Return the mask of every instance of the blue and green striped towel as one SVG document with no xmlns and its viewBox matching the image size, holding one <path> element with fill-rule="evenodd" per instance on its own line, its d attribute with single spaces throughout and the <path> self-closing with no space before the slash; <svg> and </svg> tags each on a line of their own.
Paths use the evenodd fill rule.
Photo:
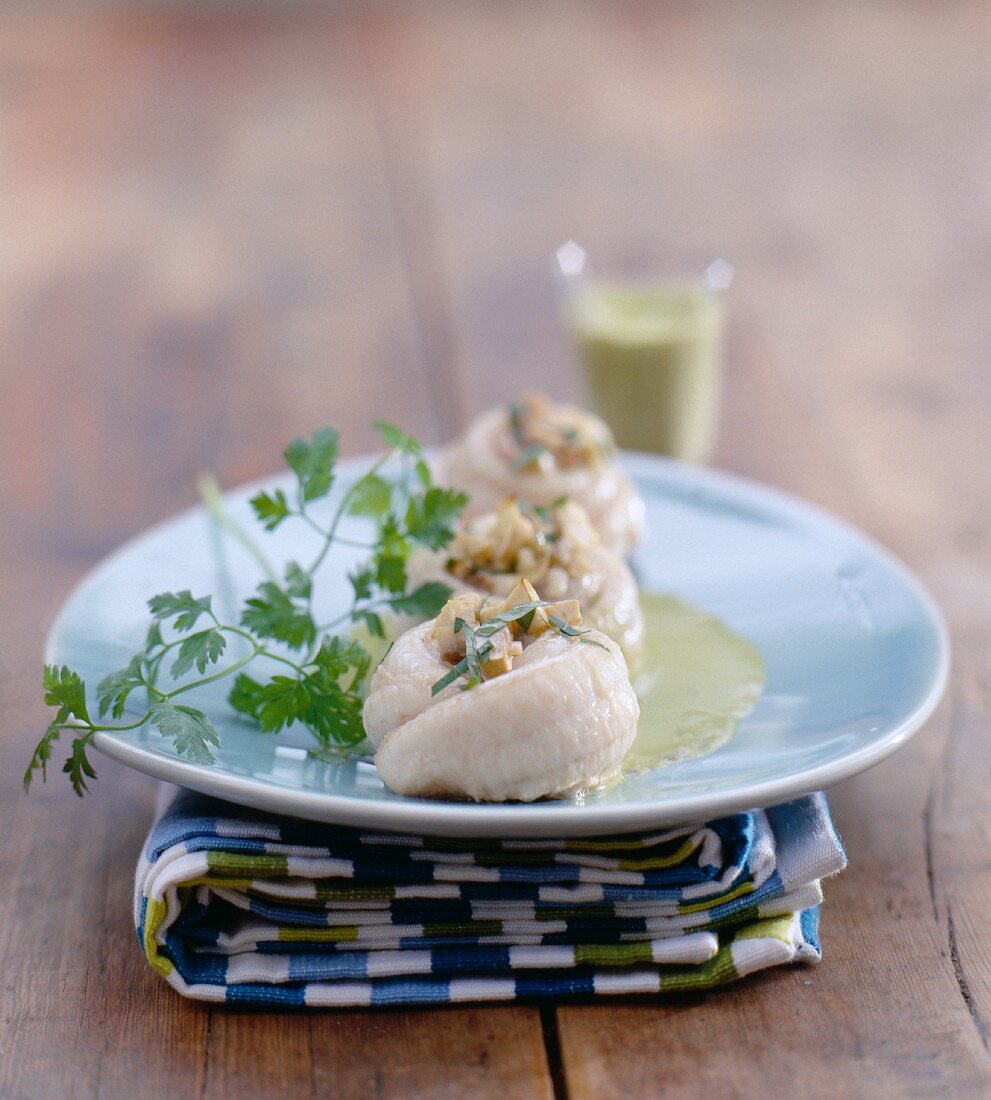
<svg viewBox="0 0 991 1100">
<path fill-rule="evenodd" d="M 780 806 L 664 831 L 572 840 L 460 840 L 370 832 L 267 815 L 186 791 L 174 792 L 151 831 L 137 869 L 134 912 L 139 939 L 150 963 L 179 993 L 202 1000 L 292 1006 L 444 1003 L 709 989 L 773 965 L 820 958 L 817 928 L 822 878 L 841 870 L 846 860 L 821 793 Z"/>
</svg>

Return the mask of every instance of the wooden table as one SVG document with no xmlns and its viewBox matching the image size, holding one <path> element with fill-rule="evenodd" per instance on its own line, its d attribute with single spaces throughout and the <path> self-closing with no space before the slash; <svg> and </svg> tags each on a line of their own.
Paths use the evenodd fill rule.
<svg viewBox="0 0 991 1100">
<path fill-rule="evenodd" d="M 971 1096 L 991 1090 L 991 912 L 989 398 L 991 251 L 991 6 L 979 2 L 853 3 L 819 4 L 435 4 L 299 10 L 257 5 L 238 17 L 224 7 L 4 16 L 0 38 L 0 350 L 2 830 L 0 834 L 0 1092 L 4 1097 L 257 1096 Z M 46 717 L 38 688 L 42 638 L 59 603 L 92 562 L 143 527 L 194 500 L 194 476 L 212 469 L 227 486 L 271 471 L 285 440 L 328 421 L 343 429 L 348 452 L 369 447 L 373 417 L 396 419 L 430 442 L 451 435 L 472 412 L 536 383 L 563 397 L 578 389 L 556 318 L 548 254 L 573 235 L 605 262 L 679 263 L 723 251 L 737 263 L 721 465 L 802 494 L 861 525 L 902 555 L 931 585 L 952 623 L 956 659 L 949 697 L 906 750 L 830 795 L 851 867 L 827 888 L 822 967 L 769 973 L 708 998 L 627 1000 L 565 1007 L 491 1007 L 273 1015 L 186 1004 L 149 971 L 134 941 L 129 912 L 131 870 L 152 809 L 153 783 L 102 759 L 94 795 L 78 803 L 61 779 L 23 797 L 18 779 Z"/>
</svg>

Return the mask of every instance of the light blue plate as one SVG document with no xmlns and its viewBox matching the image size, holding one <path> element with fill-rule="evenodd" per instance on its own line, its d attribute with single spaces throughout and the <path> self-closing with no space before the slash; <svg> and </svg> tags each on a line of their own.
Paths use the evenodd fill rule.
<svg viewBox="0 0 991 1100">
<path fill-rule="evenodd" d="M 203 767 L 178 758 L 170 743 L 151 730 L 95 736 L 98 750 L 150 775 L 246 805 L 300 817 L 369 827 L 446 835 L 561 836 L 605 833 L 679 823 L 780 802 L 855 774 L 890 754 L 921 726 L 938 702 L 948 674 L 948 639 L 939 613 L 928 595 L 904 567 L 866 537 L 803 502 L 741 479 L 648 456 L 627 454 L 623 460 L 647 502 L 648 535 L 634 561 L 644 589 L 673 594 L 720 618 L 757 647 L 767 666 L 767 688 L 760 702 L 729 742 L 710 755 L 628 778 L 610 790 L 578 800 L 523 804 L 484 805 L 409 798 L 386 791 L 371 763 L 325 764 L 308 758 L 304 730 L 273 737 L 242 723 L 225 704 L 224 689 L 196 697 L 222 735 L 215 765 Z M 77 588 L 58 616 L 48 642 L 48 661 L 69 664 L 92 686 L 140 647 L 148 624 L 145 600 L 159 591 L 188 587 L 196 594 L 215 593 L 215 607 L 228 617 L 262 577 L 256 562 L 196 508 L 143 534 L 103 562 Z M 327 559 L 317 586 L 327 598 L 317 614 L 330 618 L 345 607 L 350 590 L 344 575 L 359 553 L 336 549 Z M 311 555 L 307 531 L 288 523 L 271 536 L 260 535 L 274 558 Z M 253 527 L 248 500 L 258 485 L 234 492 L 226 499 L 234 516 Z M 368 467 L 366 460 L 341 464 L 343 484 Z"/>
</svg>

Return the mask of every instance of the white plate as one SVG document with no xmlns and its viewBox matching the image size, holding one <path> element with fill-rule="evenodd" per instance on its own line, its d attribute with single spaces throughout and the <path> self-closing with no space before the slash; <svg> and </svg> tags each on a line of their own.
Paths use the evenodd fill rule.
<svg viewBox="0 0 991 1100">
<path fill-rule="evenodd" d="M 580 800 L 488 805 L 408 798 L 387 791 L 370 763 L 327 764 L 308 759 L 304 730 L 273 737 L 244 724 L 226 706 L 223 689 L 198 701 L 222 735 L 214 766 L 196 765 L 178 757 L 171 744 L 151 729 L 95 736 L 97 749 L 141 772 L 238 803 L 298 817 L 384 829 L 457 836 L 574 836 L 665 826 L 783 801 L 855 774 L 889 755 L 923 724 L 943 692 L 948 668 L 948 642 L 940 614 L 922 587 L 905 568 L 866 537 L 803 502 L 735 477 L 643 455 L 622 456 L 647 503 L 648 536 L 634 561 L 645 590 L 671 593 L 721 618 L 758 648 L 767 667 L 767 688 L 757 707 L 727 743 L 708 756 L 627 778 L 615 787 Z M 178 588 L 215 594 L 215 606 L 228 615 L 262 577 L 250 556 L 216 529 L 201 509 L 194 509 L 141 535 L 98 566 L 74 592 L 58 616 L 48 642 L 48 660 L 78 669 L 91 688 L 104 674 L 123 665 L 142 642 L 148 621 L 145 600 L 156 592 Z M 336 549 L 327 558 L 318 586 L 327 594 L 322 613 L 344 608 L 350 591 L 344 573 L 358 559 L 355 553 Z M 300 530 L 288 523 L 265 539 L 274 556 L 309 556 Z M 257 485 L 231 493 L 227 501 L 236 518 L 253 525 L 247 501 Z M 366 460 L 341 463 L 342 485 L 368 467 Z"/>
</svg>

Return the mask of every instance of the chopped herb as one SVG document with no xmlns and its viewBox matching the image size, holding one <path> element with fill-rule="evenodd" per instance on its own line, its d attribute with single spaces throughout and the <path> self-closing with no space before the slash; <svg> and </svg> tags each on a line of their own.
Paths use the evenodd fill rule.
<svg viewBox="0 0 991 1100">
<path fill-rule="evenodd" d="M 548 601 L 538 601 L 525 602 L 510 608 L 489 620 L 477 629 L 479 636 L 488 637 L 514 622 L 519 622 L 521 629 L 524 633 L 529 629 L 537 609 L 551 605 Z"/>
<path fill-rule="evenodd" d="M 466 690 L 484 679 L 481 667 L 481 658 L 474 630 L 461 620 L 461 626 L 464 630 L 466 650 L 467 672 L 467 681 L 463 686 L 462 690 Z M 489 642 L 486 652 L 492 648 Z M 456 621 L 455 629 L 458 629 Z"/>
<path fill-rule="evenodd" d="M 268 531 L 275 530 L 283 520 L 289 517 L 293 513 L 285 493 L 282 489 L 277 489 L 272 493 L 263 492 L 251 499 L 250 503 L 258 519 Z"/>
<path fill-rule="evenodd" d="M 532 510 L 542 522 L 547 523 L 552 522 L 552 518 L 551 513 L 564 505 L 570 499 L 566 494 L 558 497 L 546 505 L 538 505 L 532 506 Z M 544 535 L 549 541 L 556 540 L 557 536 L 556 534 L 552 535 Z"/>
<path fill-rule="evenodd" d="M 435 696 L 466 673 L 468 669 L 468 657 L 462 659 L 456 664 L 440 679 L 433 684 L 431 688 L 431 695 Z"/>
<path fill-rule="evenodd" d="M 406 595 L 393 598 L 389 602 L 389 606 L 397 613 L 435 617 L 452 593 L 450 587 L 440 582 L 427 582 Z"/>
<path fill-rule="evenodd" d="M 461 689 L 466 690 L 485 680 L 481 664 L 493 647 L 490 642 L 478 648 L 478 639 L 487 639 L 513 623 L 518 623 L 523 634 L 528 631 L 538 609 L 553 605 L 548 601 L 537 600 L 515 605 L 477 627 L 473 627 L 460 617 L 454 619 L 454 634 L 465 632 L 466 655 L 441 678 L 431 686 L 432 697 L 462 677 L 467 677 Z M 561 635 L 576 638 L 581 642 L 609 650 L 606 646 L 594 639 L 586 637 L 591 631 L 576 629 L 557 616 L 549 615 L 548 619 L 550 626 Z"/>
<path fill-rule="evenodd" d="M 557 616 L 549 615 L 548 618 L 551 625 L 561 634 L 570 637 L 579 637 L 590 632 L 587 630 L 579 630 L 571 626 Z"/>
<path fill-rule="evenodd" d="M 186 674 L 195 666 L 199 673 L 204 673 L 207 666 L 220 660 L 226 647 L 226 639 L 220 630 L 211 628 L 189 635 L 184 638 L 179 647 L 178 655 L 171 668 L 172 677 L 176 679 Z"/>
<path fill-rule="evenodd" d="M 419 458 L 422 453 L 422 449 L 418 442 L 392 423 L 377 420 L 372 426 L 378 431 L 386 445 L 391 449 Z M 429 488 L 430 483 L 428 479 L 424 484 L 424 488 Z M 424 471 L 418 471 L 422 483 Z"/>
<path fill-rule="evenodd" d="M 533 444 L 528 446 L 511 462 L 511 468 L 515 471 L 521 471 L 532 465 L 538 463 L 541 457 L 548 452 L 547 448 L 541 444 Z"/>
<path fill-rule="evenodd" d="M 285 460 L 297 476 L 301 503 L 314 501 L 327 495 L 334 480 L 334 469 L 339 450 L 339 433 L 331 428 L 325 428 L 315 433 L 311 442 L 298 438 L 291 442 L 284 452 Z"/>
<path fill-rule="evenodd" d="M 514 440 L 521 448 L 527 445 L 524 420 L 525 416 L 525 406 L 521 404 L 517 403 L 509 406 L 508 411 L 509 419 L 511 430 Z"/>
</svg>

